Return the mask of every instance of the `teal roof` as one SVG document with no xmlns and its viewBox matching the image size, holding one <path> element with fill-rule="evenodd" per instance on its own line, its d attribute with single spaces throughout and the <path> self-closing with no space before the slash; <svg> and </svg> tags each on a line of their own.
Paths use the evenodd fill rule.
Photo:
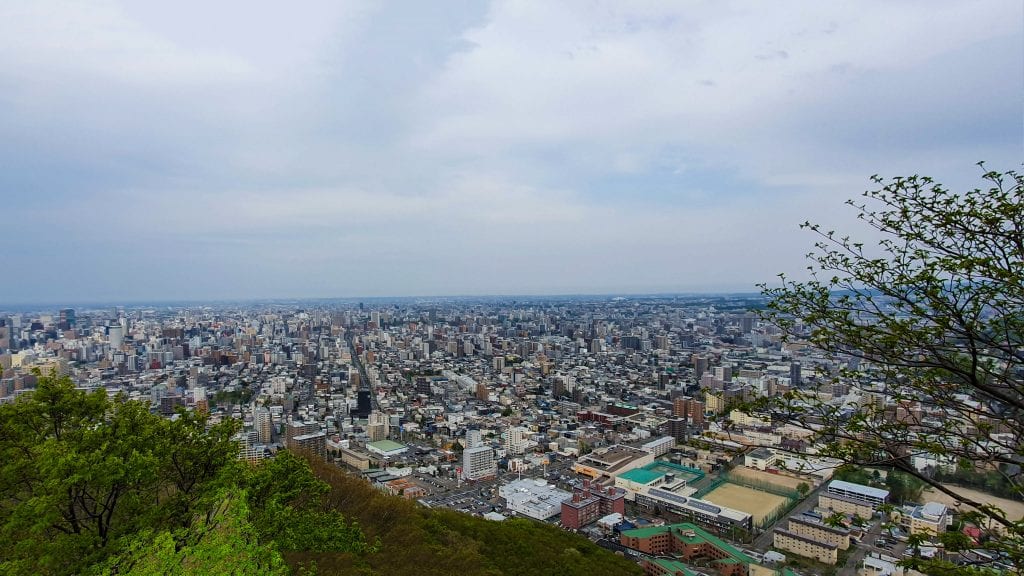
<svg viewBox="0 0 1024 576">
<path fill-rule="evenodd" d="M 682 574 L 685 576 L 701 576 L 697 573 L 692 571 L 687 565 L 680 561 L 660 558 L 648 558 L 647 561 L 660 566 L 666 570 L 670 574 Z"/>
<path fill-rule="evenodd" d="M 641 468 L 634 469 L 620 475 L 619 477 L 637 483 L 646 485 L 664 476 L 664 473 L 657 472 Z"/>
</svg>

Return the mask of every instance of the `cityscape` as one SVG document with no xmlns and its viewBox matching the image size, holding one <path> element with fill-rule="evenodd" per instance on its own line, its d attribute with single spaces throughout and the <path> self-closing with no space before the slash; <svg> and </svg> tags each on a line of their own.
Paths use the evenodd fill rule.
<svg viewBox="0 0 1024 576">
<path fill-rule="evenodd" d="M 696 1 L 593 0 L 271 1 L 5 0 L 0 6 L 0 447 L 0 576 L 991 576 L 1024 573 L 1024 6 L 1020 0 Z"/>
<path fill-rule="evenodd" d="M 0 316 L 0 400 L 7 402 L 33 388 L 44 373 L 70 377 L 78 387 L 144 402 L 166 418 L 183 409 L 208 414 L 212 423 L 232 418 L 245 424 L 236 437 L 239 459 L 258 464 L 283 449 L 307 452 L 363 478 L 381 491 L 433 508 L 447 508 L 499 522 L 516 517 L 554 524 L 635 559 L 651 574 L 811 574 L 828 565 L 841 573 L 892 574 L 913 535 L 935 536 L 950 527 L 954 512 L 947 497 L 931 490 L 912 500 L 895 501 L 887 488 L 834 479 L 841 461 L 813 455 L 809 431 L 729 408 L 739 401 L 815 388 L 839 402 L 865 405 L 887 401 L 881 386 L 874 392 L 831 382 L 839 362 L 856 362 L 783 342 L 779 329 L 759 319 L 764 297 L 754 294 L 631 297 L 607 296 L 419 299 L 207 305 L 86 307 L 6 313 Z M 936 408 L 917 403 L 894 407 L 897 418 L 906 409 L 926 418 Z M 778 568 L 787 558 L 809 559 L 802 567 Z M 924 456 L 913 463 L 923 469 L 937 464 Z"/>
</svg>

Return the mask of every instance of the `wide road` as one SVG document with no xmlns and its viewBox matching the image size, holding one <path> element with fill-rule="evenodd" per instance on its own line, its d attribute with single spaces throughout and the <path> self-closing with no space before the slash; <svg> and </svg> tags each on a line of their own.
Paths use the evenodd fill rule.
<svg viewBox="0 0 1024 576">
<path fill-rule="evenodd" d="M 356 351 L 351 333 L 346 333 L 345 339 L 349 347 L 353 365 L 356 367 L 360 377 L 360 387 L 364 386 L 370 390 L 371 410 L 379 410 L 380 407 L 378 398 L 370 380 L 367 375 L 365 368 L 361 360 Z"/>
</svg>

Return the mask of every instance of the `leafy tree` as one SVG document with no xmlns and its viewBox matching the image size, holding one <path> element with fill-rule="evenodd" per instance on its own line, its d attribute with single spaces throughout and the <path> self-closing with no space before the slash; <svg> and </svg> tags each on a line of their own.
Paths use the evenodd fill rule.
<svg viewBox="0 0 1024 576">
<path fill-rule="evenodd" d="M 70 573 L 106 554 L 106 547 L 145 517 L 155 500 L 158 459 L 154 452 L 157 418 L 139 403 L 110 401 L 104 391 L 88 393 L 76 389 L 67 377 L 40 376 L 36 391 L 19 396 L 14 403 L 0 406 L 0 542 L 1 571 L 16 573 Z"/>
<path fill-rule="evenodd" d="M 226 419 L 214 425 L 209 425 L 207 414 L 181 410 L 173 420 L 161 420 L 155 450 L 160 456 L 161 497 L 162 507 L 170 517 L 177 519 L 179 525 L 186 527 L 199 517 L 195 513 L 205 511 L 207 522 L 211 512 L 215 510 L 220 490 L 232 484 L 241 472 L 241 463 L 237 460 L 238 442 L 233 438 L 241 423 L 232 419 Z"/>
<path fill-rule="evenodd" d="M 787 339 L 804 341 L 825 352 L 841 368 L 832 378 L 850 385 L 852 402 L 828 399 L 812 386 L 756 402 L 750 409 L 771 410 L 776 419 L 812 430 L 824 453 L 857 464 L 897 471 L 931 486 L 974 510 L 963 517 L 990 529 L 982 546 L 1016 567 L 1024 566 L 1024 522 L 1008 516 L 1001 508 L 940 484 L 913 465 L 915 455 L 967 470 L 996 472 L 1020 495 L 1024 481 L 1019 463 L 1024 459 L 1024 353 L 1024 176 L 1013 172 L 984 172 L 983 187 L 956 194 L 925 176 L 898 177 L 888 181 L 873 176 L 879 189 L 866 192 L 862 201 L 849 203 L 880 239 L 873 247 L 807 222 L 803 226 L 819 236 L 809 257 L 810 281 L 795 281 L 781 274 L 781 287 L 761 287 L 770 300 L 764 317 L 781 328 Z M 911 563 L 927 571 L 951 573 L 949 563 L 912 558 Z M 962 542 L 950 540 L 950 551 L 962 550 Z"/>
<path fill-rule="evenodd" d="M 846 518 L 844 514 L 840 512 L 835 512 L 823 520 L 824 524 L 833 527 L 841 527 L 845 525 Z"/>
<path fill-rule="evenodd" d="M 170 576 L 231 574 L 235 575 L 260 574 L 271 576 L 282 576 L 290 573 L 275 545 L 259 545 L 256 530 L 249 520 L 249 511 L 244 493 L 236 489 L 228 489 L 217 492 L 220 503 L 211 514 L 191 525 L 187 531 L 178 531 L 143 529 L 124 538 L 119 552 L 89 571 L 99 576 L 123 575 L 130 576 L 166 575 Z"/>
<path fill-rule="evenodd" d="M 205 414 L 180 412 L 170 420 L 150 412 L 148 403 L 108 397 L 105 391 L 88 392 L 76 389 L 68 377 L 40 376 L 37 390 L 20 395 L 13 403 L 0 405 L 0 574 L 283 574 L 288 572 L 281 551 L 327 551 L 359 555 L 375 551 L 376 545 L 367 544 L 359 527 L 323 504 L 327 486 L 313 475 L 306 462 L 287 452 L 253 469 L 237 460 L 236 421 L 209 424 Z"/>
<path fill-rule="evenodd" d="M 253 523 L 262 542 L 275 542 L 282 550 L 289 551 L 369 553 L 376 551 L 380 544 L 368 544 L 358 524 L 347 521 L 341 513 L 325 506 L 325 499 L 329 486 L 314 475 L 307 461 L 289 452 L 280 452 L 276 457 L 250 469 L 244 482 L 248 490 L 248 503 L 254 511 Z"/>
<path fill-rule="evenodd" d="M 885 481 L 885 486 L 890 492 L 890 500 L 899 503 L 914 503 L 919 502 L 925 483 L 916 477 L 897 470 L 891 470 L 887 475 Z"/>
<path fill-rule="evenodd" d="M 810 491 L 810 487 L 806 482 L 802 482 L 797 485 L 796 490 L 802 497 L 807 495 L 806 494 Z"/>
</svg>

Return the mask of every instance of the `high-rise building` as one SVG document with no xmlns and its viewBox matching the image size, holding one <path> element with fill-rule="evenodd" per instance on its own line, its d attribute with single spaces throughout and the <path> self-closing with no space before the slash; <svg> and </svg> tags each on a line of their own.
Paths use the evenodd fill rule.
<svg viewBox="0 0 1024 576">
<path fill-rule="evenodd" d="M 746 314 L 740 318 L 740 324 L 741 332 L 745 334 L 749 333 L 753 330 L 755 317 L 751 314 Z"/>
<path fill-rule="evenodd" d="M 311 434 L 319 431 L 320 427 L 317 422 L 293 422 L 288 423 L 285 427 L 285 446 L 293 449 L 297 447 L 293 441 L 297 437 Z"/>
<path fill-rule="evenodd" d="M 272 419 L 270 410 L 265 407 L 255 409 L 253 421 L 255 431 L 257 435 L 258 442 L 262 444 L 269 444 L 272 440 Z"/>
<path fill-rule="evenodd" d="M 524 454 L 530 445 L 529 435 L 531 434 L 527 428 L 519 426 L 512 426 L 503 435 L 504 445 L 505 449 L 511 454 L 516 455 Z"/>
<path fill-rule="evenodd" d="M 732 379 L 732 366 L 728 365 L 723 366 L 715 366 L 712 372 L 715 378 L 724 382 L 730 382 Z"/>
<path fill-rule="evenodd" d="M 388 415 L 379 411 L 372 411 L 368 418 L 367 432 L 369 437 L 370 442 L 377 442 L 381 440 L 387 439 L 389 432 L 389 428 Z"/>
<path fill-rule="evenodd" d="M 493 450 L 488 446 L 477 446 L 468 448 L 463 451 L 463 457 L 462 478 L 466 480 L 478 480 L 493 477 L 497 474 L 497 463 L 495 459 Z"/>
<path fill-rule="evenodd" d="M 204 387 L 197 387 L 193 389 L 193 399 L 196 412 L 199 412 L 209 413 L 209 405 L 207 397 L 206 388 Z"/>
<path fill-rule="evenodd" d="M 790 367 L 790 384 L 795 387 L 801 385 L 802 381 L 801 366 L 801 362 L 791 362 Z"/>
<path fill-rule="evenodd" d="M 124 332 L 123 326 L 119 324 L 114 324 L 107 327 L 109 344 L 112 350 L 120 350 L 123 344 Z"/>
<path fill-rule="evenodd" d="M 701 355 L 693 355 L 693 365 L 695 381 L 699 382 L 703 374 L 708 371 L 709 363 L 709 358 Z"/>
<path fill-rule="evenodd" d="M 11 332 L 11 328 L 8 320 L 4 318 L 0 318 L 0 352 L 8 350 L 11 348 L 10 340 Z"/>
<path fill-rule="evenodd" d="M 300 451 L 308 451 L 322 458 L 326 458 L 326 432 L 317 432 L 293 437 L 291 448 Z"/>
<path fill-rule="evenodd" d="M 75 310 L 69 308 L 59 310 L 59 317 L 58 328 L 61 330 L 69 330 L 77 326 Z"/>
<path fill-rule="evenodd" d="M 480 430 L 475 428 L 471 428 L 466 430 L 466 448 L 470 448 L 477 447 L 482 445 L 482 434 Z"/>
<path fill-rule="evenodd" d="M 677 398 L 673 402 L 673 416 L 680 418 L 685 418 L 690 424 L 699 426 L 704 424 L 704 403 L 694 398 L 687 396 L 682 396 Z"/>
<path fill-rule="evenodd" d="M 366 389 L 360 389 L 357 393 L 357 406 L 353 413 L 355 415 L 359 417 L 368 417 L 372 410 L 371 403 L 370 390 Z"/>
<path fill-rule="evenodd" d="M 687 424 L 687 420 L 679 417 L 667 419 L 663 428 L 661 431 L 666 434 L 674 438 L 678 443 L 686 440 L 688 435 Z"/>
</svg>

